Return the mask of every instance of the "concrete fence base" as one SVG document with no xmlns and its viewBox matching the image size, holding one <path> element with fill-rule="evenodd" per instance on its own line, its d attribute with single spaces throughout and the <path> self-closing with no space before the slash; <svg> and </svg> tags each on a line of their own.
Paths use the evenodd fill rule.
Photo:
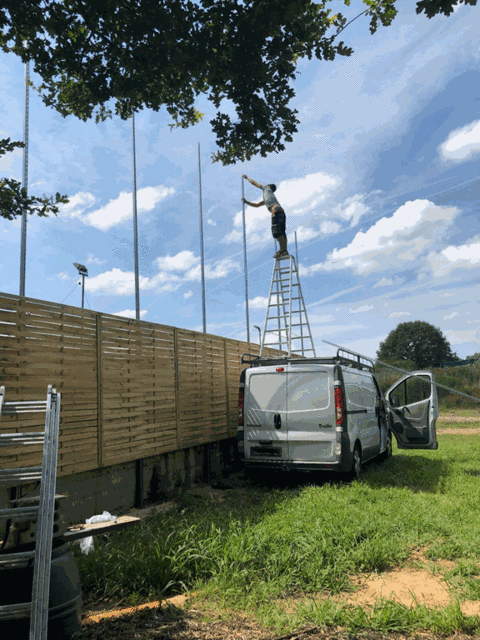
<svg viewBox="0 0 480 640">
<path fill-rule="evenodd" d="M 191 447 L 143 459 L 143 496 L 146 506 L 176 497 L 196 483 L 214 484 L 235 470 L 238 465 L 235 454 L 235 438 L 230 438 L 208 444 Z M 83 522 L 92 515 L 101 514 L 104 510 L 114 514 L 134 507 L 135 501 L 135 461 L 129 462 L 57 478 L 56 494 L 68 496 L 62 502 L 62 515 L 67 526 Z M 0 487 L 0 508 L 6 505 L 8 494 L 5 487 Z M 22 495 L 35 495 L 35 485 L 23 485 Z M 0 525 L 0 543 L 2 536 L 2 525 Z"/>
</svg>

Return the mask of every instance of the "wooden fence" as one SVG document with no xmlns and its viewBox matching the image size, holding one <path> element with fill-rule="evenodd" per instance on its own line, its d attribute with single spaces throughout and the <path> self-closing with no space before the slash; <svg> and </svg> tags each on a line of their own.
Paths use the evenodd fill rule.
<svg viewBox="0 0 480 640">
<path fill-rule="evenodd" d="M 0 386 L 5 386 L 5 400 L 46 399 L 47 385 L 52 384 L 61 395 L 61 413 L 58 475 L 62 476 L 146 457 L 231 437 L 236 434 L 238 387 L 243 352 L 258 353 L 258 345 L 182 329 L 100 313 L 59 304 L 0 293 Z M 9 448 L 1 451 L 2 468 L 22 467 L 40 464 L 41 453 Z M 43 430 L 45 418 L 40 414 L 20 417 L 2 417 L 0 431 Z M 266 353 L 279 354 L 270 348 Z"/>
</svg>

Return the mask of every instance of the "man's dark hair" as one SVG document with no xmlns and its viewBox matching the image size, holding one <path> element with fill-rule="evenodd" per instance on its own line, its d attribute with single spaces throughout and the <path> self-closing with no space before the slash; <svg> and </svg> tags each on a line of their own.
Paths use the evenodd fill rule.
<svg viewBox="0 0 480 640">
<path fill-rule="evenodd" d="M 269 184 L 268 186 L 271 188 L 272 192 L 275 192 L 277 188 L 275 184 Z"/>
</svg>

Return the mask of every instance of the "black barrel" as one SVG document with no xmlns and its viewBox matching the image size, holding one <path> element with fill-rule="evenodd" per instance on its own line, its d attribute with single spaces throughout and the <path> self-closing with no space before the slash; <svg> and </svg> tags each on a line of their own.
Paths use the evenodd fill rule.
<svg viewBox="0 0 480 640">
<path fill-rule="evenodd" d="M 82 602 L 79 575 L 73 554 L 67 542 L 52 549 L 52 557 L 49 600 L 48 640 L 69 640 L 74 633 L 80 630 L 80 617 Z M 31 596 L 33 573 L 33 559 L 28 566 L 19 568 L 0 568 L 0 605 L 16 604 L 31 601 Z M 7 640 L 28 640 L 30 620 L 29 618 L 0 619 L 0 638 Z"/>
</svg>

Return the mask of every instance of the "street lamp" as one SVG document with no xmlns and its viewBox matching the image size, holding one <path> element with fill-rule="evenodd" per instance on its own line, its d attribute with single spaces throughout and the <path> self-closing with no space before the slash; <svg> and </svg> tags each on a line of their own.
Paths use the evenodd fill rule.
<svg viewBox="0 0 480 640">
<path fill-rule="evenodd" d="M 84 290 L 85 276 L 88 276 L 88 272 L 87 268 L 83 265 L 78 263 L 73 263 L 73 264 L 77 269 L 79 273 L 82 277 L 82 310 L 84 307 Z"/>
<path fill-rule="evenodd" d="M 258 325 L 254 325 L 254 329 L 255 327 L 258 331 L 259 333 L 259 343 L 261 346 L 261 329 Z"/>
</svg>

